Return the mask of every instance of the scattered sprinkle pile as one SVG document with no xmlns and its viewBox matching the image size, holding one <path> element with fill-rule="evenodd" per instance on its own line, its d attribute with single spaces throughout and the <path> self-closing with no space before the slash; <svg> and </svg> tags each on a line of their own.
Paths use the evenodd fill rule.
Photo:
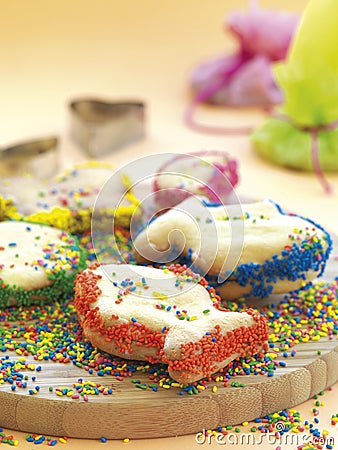
<svg viewBox="0 0 338 450">
<path fill-rule="evenodd" d="M 279 305 L 269 304 L 259 311 L 268 318 L 270 329 L 268 351 L 234 361 L 222 371 L 206 379 L 188 385 L 177 383 L 169 377 L 166 365 L 119 359 L 93 348 L 89 342 L 84 340 L 72 300 L 50 305 L 33 305 L 29 307 L 11 307 L 0 309 L 0 389 L 16 391 L 24 390 L 30 395 L 38 395 L 46 389 L 56 396 L 66 396 L 71 401 L 91 401 L 91 396 L 106 395 L 114 395 L 115 387 L 119 383 L 131 383 L 138 390 L 147 390 L 155 393 L 161 390 L 175 390 L 178 396 L 197 395 L 208 389 L 216 394 L 218 386 L 245 387 L 241 375 L 274 376 L 277 370 L 282 370 L 296 354 L 296 345 L 312 341 L 337 339 L 338 329 L 338 279 L 328 282 L 316 282 L 285 297 Z M 327 436 L 327 430 L 319 431 L 319 412 L 324 403 L 319 397 L 324 393 L 319 393 L 314 400 L 313 421 L 303 421 L 298 412 L 294 410 L 281 411 L 263 418 L 257 418 L 253 426 L 243 423 L 253 433 L 275 432 L 277 438 L 284 433 L 297 433 L 308 432 L 315 438 Z M 75 366 L 84 373 L 67 386 L 52 386 L 48 387 L 39 385 L 39 373 L 45 369 L 42 361 L 51 364 L 66 364 Z M 122 229 L 116 229 L 116 249 L 111 250 L 109 257 L 112 263 L 112 254 L 119 258 L 122 250 L 127 262 L 132 262 L 129 234 Z M 67 442 L 66 437 L 53 438 L 29 434 L 26 439 L 35 444 L 45 443 L 50 446 Z M 80 238 L 80 242 L 89 252 L 89 260 L 94 260 L 94 252 L 89 234 L 83 234 Z M 224 302 L 221 306 L 234 312 L 245 308 L 242 302 Z M 0 442 L 15 446 L 18 441 L 12 436 L 8 436 L 1 430 L 0 435 Z M 232 430 L 239 433 L 243 428 L 227 426 L 206 433 L 228 433 Z M 308 448 L 321 448 L 318 439 L 313 441 L 313 447 L 303 446 L 304 450 Z M 338 414 L 333 414 L 330 425 L 335 426 L 338 422 Z M 91 379 L 92 375 L 102 377 L 101 384 Z M 101 443 L 107 442 L 107 438 L 101 437 Z M 157 306 L 162 307 L 160 297 Z M 330 449 L 331 444 L 327 443 L 326 448 Z"/>
</svg>

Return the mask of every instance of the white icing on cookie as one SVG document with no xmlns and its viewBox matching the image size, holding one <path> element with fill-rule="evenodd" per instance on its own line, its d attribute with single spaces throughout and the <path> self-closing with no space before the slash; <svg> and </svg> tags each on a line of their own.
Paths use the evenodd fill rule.
<svg viewBox="0 0 338 450">
<path fill-rule="evenodd" d="M 327 250 L 330 245 L 329 236 L 321 229 L 306 219 L 296 216 L 283 214 L 273 202 L 266 201 L 249 204 L 210 207 L 204 206 L 204 216 L 201 221 L 201 214 L 196 209 L 196 202 L 188 199 L 150 223 L 134 240 L 135 257 L 138 262 L 144 262 L 148 261 L 156 263 L 157 252 L 165 252 L 170 246 L 179 246 L 178 237 L 182 240 L 182 234 L 185 241 L 182 253 L 184 257 L 190 256 L 191 260 L 201 273 L 215 276 L 218 282 L 223 282 L 226 277 L 227 271 L 233 271 L 240 266 L 252 264 L 264 266 L 268 260 L 275 264 L 274 258 L 283 259 L 289 256 L 281 253 L 287 251 L 292 255 L 292 248 L 294 244 L 301 249 L 306 248 L 303 243 L 309 243 L 308 247 L 313 246 L 314 255 L 318 250 L 317 242 L 321 244 L 321 259 L 319 263 L 311 262 L 307 268 L 299 269 L 300 273 L 296 284 L 292 278 L 298 269 L 297 263 L 294 269 L 291 264 L 285 269 L 294 271 L 288 280 L 288 274 L 284 275 L 275 285 L 274 293 L 286 292 L 300 286 L 306 274 L 306 280 L 311 280 L 320 272 L 328 256 Z M 249 280 L 247 284 L 239 286 L 234 283 L 226 283 L 222 288 L 222 293 L 230 299 L 233 293 L 237 296 L 250 291 Z M 202 254 L 201 248 L 205 249 Z"/>
<path fill-rule="evenodd" d="M 45 226 L 24 222 L 19 222 L 9 221 L 0 223 L 0 280 L 6 285 L 27 290 L 39 289 L 53 284 L 53 280 L 49 279 L 49 275 L 64 270 L 69 273 L 74 271 L 75 267 L 79 261 L 80 254 L 78 249 L 68 248 L 75 245 L 72 237 L 61 230 Z"/>
<path fill-rule="evenodd" d="M 130 359 L 137 359 L 164 362 L 169 365 L 169 373 L 175 379 L 182 382 L 190 382 L 212 374 L 238 356 L 257 352 L 267 340 L 267 323 L 261 315 L 251 310 L 236 312 L 223 311 L 220 307 L 220 299 L 214 293 L 213 289 L 209 290 L 202 284 L 201 277 L 184 268 L 155 269 L 148 267 L 121 265 L 108 265 L 84 271 L 77 276 L 74 301 L 85 336 L 97 347 L 114 355 Z"/>
<path fill-rule="evenodd" d="M 98 268 L 93 272 L 103 277 L 96 283 L 102 292 L 97 302 L 92 304 L 92 308 L 99 307 L 100 313 L 107 326 L 117 321 L 111 321 L 112 313 L 119 316 L 118 323 L 128 323 L 132 318 L 155 331 L 161 331 L 164 326 L 171 328 L 166 338 L 166 345 L 171 346 L 201 339 L 204 334 L 216 325 L 220 325 L 224 333 L 240 326 L 249 326 L 255 323 L 252 316 L 244 313 L 220 311 L 214 307 L 208 291 L 195 281 L 188 282 L 169 271 L 141 266 L 117 265 L 107 265 Z M 119 292 L 124 290 L 120 283 L 129 278 L 134 283 L 130 286 L 136 286 L 136 290 L 124 295 L 121 303 L 116 304 L 114 300 L 118 299 Z M 196 319 L 190 321 L 184 320 L 179 320 L 177 312 L 188 311 L 188 316 Z M 165 305 L 165 309 L 155 308 L 159 304 Z M 143 287 L 142 278 L 145 278 L 147 289 Z M 114 286 L 113 281 L 117 282 L 119 286 Z M 181 284 L 175 286 L 177 279 Z M 202 313 L 209 308 L 208 314 Z M 169 305 L 171 307 L 170 311 L 166 311 Z"/>
</svg>

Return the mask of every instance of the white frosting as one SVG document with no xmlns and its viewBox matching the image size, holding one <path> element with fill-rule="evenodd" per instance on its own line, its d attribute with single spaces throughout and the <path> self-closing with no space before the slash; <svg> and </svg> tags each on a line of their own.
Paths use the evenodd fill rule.
<svg viewBox="0 0 338 450">
<path fill-rule="evenodd" d="M 140 266 L 118 265 L 107 265 L 96 269 L 94 273 L 102 275 L 97 284 L 102 292 L 97 301 L 91 304 L 91 308 L 98 307 L 106 327 L 118 323 L 129 323 L 133 319 L 155 331 L 160 331 L 165 327 L 171 327 L 166 337 L 164 349 L 170 349 L 191 341 L 199 341 L 207 331 L 213 330 L 216 325 L 220 326 L 223 334 L 241 326 L 247 327 L 256 324 L 251 315 L 245 313 L 221 311 L 214 307 L 208 292 L 204 287 L 197 283 L 184 281 L 182 290 L 174 285 L 178 277 L 171 272 L 165 273 L 163 270 Z M 121 287 L 114 286 L 113 282 L 118 282 L 119 286 L 122 280 L 129 278 L 135 283 L 142 283 L 142 277 L 144 277 L 149 288 L 145 289 L 138 285 L 136 290 L 122 297 L 122 303 L 115 304 Z M 187 310 L 187 315 L 191 318 L 195 316 L 197 320 L 179 320 L 176 312 Z M 165 298 L 157 298 L 156 293 L 168 296 Z M 156 308 L 157 303 L 164 305 L 165 309 Z M 112 314 L 119 316 L 118 320 L 112 320 Z M 170 312 L 166 309 L 171 306 Z M 202 312 L 209 309 L 208 313 Z"/>
<path fill-rule="evenodd" d="M 227 162 L 226 158 L 210 153 L 212 154 L 203 154 L 203 159 L 187 155 L 187 158 L 177 158 L 172 161 L 171 164 L 165 167 L 164 172 L 171 172 L 165 175 L 161 173 L 157 176 L 156 180 L 160 189 L 175 188 L 179 187 L 195 194 L 204 194 L 205 185 L 212 175 L 215 170 L 214 163 L 225 164 Z"/>
<path fill-rule="evenodd" d="M 56 229 L 51 227 L 23 222 L 9 222 L 0 222 L 0 264 L 1 262 L 0 276 L 1 280 L 6 284 L 13 286 L 19 287 L 25 290 L 31 290 L 41 288 L 53 284 L 53 281 L 48 279 L 48 270 L 56 263 L 45 257 L 46 253 L 43 249 L 53 244 L 55 250 L 58 248 L 64 248 L 68 243 L 61 239 L 61 230 Z M 66 264 L 60 267 L 69 270 L 70 265 Z M 45 263 L 48 267 L 42 267 Z M 39 265 L 36 261 L 40 261 Z"/>
<path fill-rule="evenodd" d="M 50 180 L 43 182 L 31 177 L 26 177 L 20 178 L 16 177 L 0 180 L 0 195 L 13 200 L 21 214 L 28 215 L 40 211 L 49 212 L 55 207 L 64 207 L 76 210 L 79 209 L 89 209 L 93 208 L 96 200 L 101 189 L 114 173 L 113 169 L 107 168 L 87 167 L 72 170 L 65 177 L 59 177 L 55 180 Z M 100 207 L 110 208 L 115 206 L 119 203 L 126 205 L 131 204 L 124 196 L 126 190 L 118 176 L 113 179 L 106 196 L 100 197 Z"/>
<path fill-rule="evenodd" d="M 179 247 L 183 234 L 185 241 L 183 253 L 186 257 L 189 247 L 192 251 L 192 260 L 196 260 L 196 265 L 209 273 L 219 273 L 230 251 L 232 259 L 237 261 L 233 268 L 241 264 L 249 263 L 262 264 L 268 259 L 284 250 L 285 246 L 296 242 L 300 243 L 305 237 L 305 231 L 307 227 L 311 235 L 323 239 L 324 233 L 306 220 L 299 217 L 282 214 L 273 203 L 266 201 L 248 204 L 210 207 L 200 205 L 196 207 L 196 200 L 188 199 L 150 223 L 134 240 L 135 256 L 138 261 L 156 261 L 154 250 L 162 252 L 168 249 L 170 243 Z M 294 242 L 289 238 L 290 233 L 296 236 Z M 172 233 L 175 229 L 180 232 Z"/>
</svg>

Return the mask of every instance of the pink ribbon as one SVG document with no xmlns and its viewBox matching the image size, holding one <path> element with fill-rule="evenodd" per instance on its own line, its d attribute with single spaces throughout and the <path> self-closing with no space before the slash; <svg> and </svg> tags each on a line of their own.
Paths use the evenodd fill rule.
<svg viewBox="0 0 338 450">
<path fill-rule="evenodd" d="M 188 127 L 198 132 L 216 135 L 239 135 L 248 134 L 253 131 L 252 127 L 218 127 L 206 125 L 197 122 L 194 117 L 196 110 L 199 105 L 207 100 L 229 83 L 231 79 L 237 72 L 248 60 L 248 56 L 243 52 L 235 57 L 239 58 L 236 63 L 224 73 L 220 74 L 220 78 L 213 83 L 201 90 L 189 104 L 184 114 L 184 121 Z"/>
<path fill-rule="evenodd" d="M 192 129 L 199 132 L 217 135 L 244 135 L 249 134 L 253 131 L 253 127 L 215 127 L 202 124 L 195 121 L 194 116 L 196 109 L 200 103 L 202 103 L 209 98 L 227 84 L 231 78 L 246 61 L 245 55 L 241 55 L 237 63 L 233 68 L 223 75 L 223 77 L 212 85 L 208 86 L 197 95 L 187 108 L 184 117 L 185 123 Z M 272 117 L 291 123 L 297 129 L 310 133 L 311 137 L 311 157 L 314 172 L 323 188 L 327 194 L 331 194 L 333 190 L 332 187 L 325 177 L 319 161 L 319 145 L 318 134 L 323 131 L 331 131 L 338 128 L 338 120 L 331 123 L 317 126 L 300 126 L 292 122 L 288 116 L 277 113 L 271 113 Z"/>
</svg>

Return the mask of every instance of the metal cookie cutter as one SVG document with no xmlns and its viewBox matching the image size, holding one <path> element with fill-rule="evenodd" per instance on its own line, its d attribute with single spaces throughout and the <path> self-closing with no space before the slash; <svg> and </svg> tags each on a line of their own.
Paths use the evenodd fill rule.
<svg viewBox="0 0 338 450">
<path fill-rule="evenodd" d="M 50 137 L 42 139 L 29 141 L 16 144 L 0 149 L 0 176 L 4 177 L 21 176 L 29 174 L 37 178 L 44 179 L 53 175 L 58 170 L 58 161 L 57 154 L 58 138 L 56 137 Z"/>
<path fill-rule="evenodd" d="M 121 102 L 106 102 L 101 100 L 90 98 L 85 98 L 72 101 L 69 106 L 71 113 L 71 134 L 81 147 L 85 149 L 91 157 L 96 157 L 141 139 L 145 136 L 145 104 L 142 102 L 131 101 Z"/>
</svg>

